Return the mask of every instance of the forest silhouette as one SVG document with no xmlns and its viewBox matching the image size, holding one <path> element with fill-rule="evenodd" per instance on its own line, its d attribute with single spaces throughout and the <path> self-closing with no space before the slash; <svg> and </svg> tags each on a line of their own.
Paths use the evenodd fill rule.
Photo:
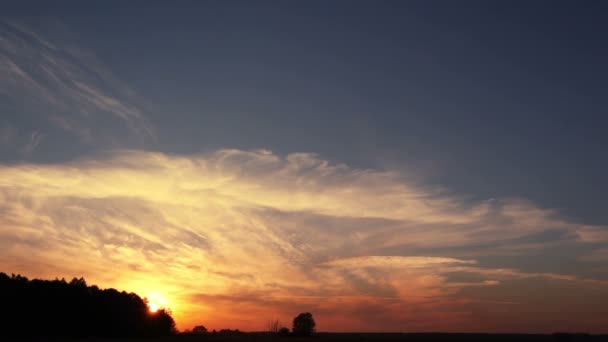
<svg viewBox="0 0 608 342">
<path fill-rule="evenodd" d="M 177 331 L 170 310 L 162 308 L 152 313 L 147 302 L 136 294 L 114 289 L 101 289 L 94 285 L 89 287 L 83 278 L 75 278 L 68 282 L 64 279 L 49 280 L 29 279 L 20 275 L 9 276 L 0 272 L 0 301 L 3 307 L 1 321 L 3 329 L 2 335 L 32 337 L 147 337 L 171 335 Z"/>
</svg>

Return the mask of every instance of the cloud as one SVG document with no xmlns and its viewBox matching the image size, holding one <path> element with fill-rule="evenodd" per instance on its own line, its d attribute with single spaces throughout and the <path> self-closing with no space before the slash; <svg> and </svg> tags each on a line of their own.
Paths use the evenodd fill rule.
<svg viewBox="0 0 608 342">
<path fill-rule="evenodd" d="M 44 277 L 85 276 L 90 282 L 146 293 L 161 292 L 175 313 L 181 327 L 190 327 L 202 316 L 211 328 L 231 327 L 255 330 L 263 328 L 266 317 L 280 317 L 285 323 L 300 311 L 314 311 L 322 330 L 481 330 L 476 312 L 484 311 L 485 329 L 526 331 L 533 307 L 513 289 L 541 283 L 552 291 L 569 296 L 570 305 L 590 308 L 583 318 L 601 317 L 601 308 L 584 303 L 587 295 L 608 300 L 604 279 L 593 279 L 571 272 L 554 272 L 538 266 L 523 270 L 509 264 L 511 259 L 505 257 L 502 266 L 491 262 L 491 245 L 523 258 L 540 258 L 544 248 L 559 248 L 575 262 L 579 256 L 570 246 L 586 245 L 579 232 L 602 231 L 605 227 L 580 225 L 561 218 L 559 214 L 520 199 L 491 200 L 472 204 L 405 180 L 397 172 L 355 169 L 321 159 L 316 154 L 302 153 L 280 156 L 268 151 L 221 150 L 210 154 L 183 156 L 128 150 L 62 164 L 20 164 L 0 166 L 0 263 L 9 271 Z M 497 324 L 503 304 L 522 314 Z M 594 318 L 592 328 L 599 332 L 604 325 Z M 567 317 L 567 307 L 561 307 L 563 314 L 555 319 Z"/>
<path fill-rule="evenodd" d="M 448 264 L 475 264 L 476 260 L 463 260 L 451 258 L 433 257 L 424 257 L 416 256 L 412 257 L 398 256 L 365 256 L 363 257 L 358 257 L 335 260 L 323 264 L 327 266 L 342 267 L 362 267 L 393 268 L 417 268 Z"/>
<path fill-rule="evenodd" d="M 589 243 L 604 243 L 608 242 L 608 230 L 602 227 L 581 226 L 583 227 L 577 229 L 576 233 L 581 241 Z"/>
<path fill-rule="evenodd" d="M 25 146 L 21 149 L 21 152 L 25 154 L 29 154 L 33 152 L 38 146 L 42 141 L 44 137 L 45 136 L 38 131 L 35 131 L 30 134 L 29 139 L 29 140 Z"/>
<path fill-rule="evenodd" d="M 597 263 L 605 263 L 608 259 L 608 248 L 600 248 L 598 249 L 592 250 L 592 251 L 580 257 L 580 260 Z"/>
<path fill-rule="evenodd" d="M 151 139 L 154 135 L 152 127 L 145 116 L 142 102 L 127 85 L 119 80 L 91 53 L 81 49 L 75 49 L 54 41 L 16 23 L 0 21 L 0 96 L 6 97 L 8 104 L 12 103 L 13 109 L 32 117 L 36 130 L 41 130 L 50 123 L 56 128 L 77 137 L 81 142 L 89 143 L 110 138 L 115 140 L 118 136 L 111 132 L 119 127 L 126 127 L 127 132 L 142 139 Z"/>
</svg>

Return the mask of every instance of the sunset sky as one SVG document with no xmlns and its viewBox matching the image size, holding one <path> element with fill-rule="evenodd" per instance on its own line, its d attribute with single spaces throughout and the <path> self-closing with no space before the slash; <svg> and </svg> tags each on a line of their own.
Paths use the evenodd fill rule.
<svg viewBox="0 0 608 342">
<path fill-rule="evenodd" d="M 608 1 L 314 1 L 7 1 L 0 11 L 0 271 L 45 279 L 84 277 L 89 284 L 133 291 L 171 309 L 180 330 L 201 324 L 211 329 L 265 330 L 267 321 L 276 317 L 287 327 L 299 312 L 313 312 L 319 331 L 416 331 L 535 332 L 580 331 L 608 334 L 608 16 Z"/>
</svg>

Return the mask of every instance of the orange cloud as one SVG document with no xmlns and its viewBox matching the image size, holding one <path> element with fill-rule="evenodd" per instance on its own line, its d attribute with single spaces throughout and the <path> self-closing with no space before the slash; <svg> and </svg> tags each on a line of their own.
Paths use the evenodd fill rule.
<svg viewBox="0 0 608 342">
<path fill-rule="evenodd" d="M 320 159 L 317 155 L 300 153 L 282 157 L 267 151 L 222 150 L 207 155 L 178 156 L 138 151 L 119 151 L 100 158 L 53 165 L 20 164 L 0 166 L 0 263 L 6 271 L 40 277 L 83 276 L 93 283 L 127 289 L 146 295 L 158 293 L 173 310 L 181 329 L 201 322 L 210 328 L 264 329 L 267 318 L 280 317 L 285 324 L 300 311 L 314 311 L 321 330 L 498 330 L 506 328 L 520 332 L 530 328 L 523 314 L 531 308 L 512 288 L 530 286 L 541 279 L 557 290 L 567 283 L 576 291 L 567 291 L 571 305 L 580 305 L 590 293 L 600 299 L 608 298 L 606 290 L 596 290 L 603 280 L 567 273 L 519 270 L 515 267 L 491 267 L 482 262 L 484 256 L 507 252 L 518 256 L 550 246 L 586 243 L 580 232 L 601 231 L 606 227 L 589 227 L 566 221 L 555 212 L 540 208 L 525 200 L 495 200 L 472 204 L 404 180 L 398 172 L 354 169 Z M 593 305 L 587 305 L 587 316 L 604 317 Z M 559 232 L 551 241 L 538 236 Z M 580 326 L 600 331 L 599 325 Z M 547 323 L 542 329 L 560 329 Z M 545 303 L 556 311 L 560 305 Z"/>
</svg>

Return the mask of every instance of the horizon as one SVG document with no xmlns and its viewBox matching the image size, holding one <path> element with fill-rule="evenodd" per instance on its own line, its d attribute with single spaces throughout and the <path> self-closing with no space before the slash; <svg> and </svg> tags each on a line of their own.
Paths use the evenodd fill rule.
<svg viewBox="0 0 608 342">
<path fill-rule="evenodd" d="M 179 1 L 175 4 L 115 1 L 86 3 L 64 0 L 51 3 L 43 1 L 7 1 L 0 23 L 0 272 L 44 279 L 81 277 L 103 288 L 117 288 L 151 299 L 155 308 L 169 307 L 180 331 L 201 324 L 210 329 L 263 330 L 267 320 L 277 319 L 286 324 L 299 312 L 313 312 L 319 332 L 405 332 L 554 333 L 560 331 L 608 334 L 608 210 L 607 59 L 608 2 L 540 1 L 531 4 L 475 1 L 316 1 L 289 3 L 274 1 Z"/>
<path fill-rule="evenodd" d="M 551 333 L 517 332 L 518 333 L 508 332 L 477 332 L 473 331 L 463 332 L 422 331 L 411 332 L 405 331 L 321 331 L 315 330 L 313 334 L 343 334 L 380 335 L 395 335 L 408 334 L 415 335 L 419 334 L 426 335 L 440 334 L 445 335 L 536 335 L 557 335 L 561 334 L 570 335 L 593 335 L 586 332 L 566 331 L 558 331 Z M 64 278 L 46 279 L 32 278 L 19 274 L 12 274 L 10 278 L 13 279 L 23 277 L 29 281 L 60 282 L 67 285 L 76 282 L 84 282 L 88 288 L 95 288 L 102 291 L 109 290 L 115 290 L 118 292 L 125 292 L 124 290 L 111 288 L 101 288 L 94 284 L 86 284 L 86 279 L 75 277 L 69 282 Z M 249 331 L 236 328 L 207 329 L 203 334 L 212 334 L 226 332 L 233 333 L 235 332 L 261 334 L 279 334 L 275 331 L 269 330 L 268 326 L 265 330 L 255 330 Z M 149 315 L 154 315 L 161 311 L 171 315 L 171 308 L 161 305 L 155 308 L 146 296 L 140 296 L 136 293 L 130 292 L 125 293 L 131 293 L 136 295 L 146 303 Z M 186 328 L 176 331 L 177 334 L 189 334 L 194 333 L 194 327 L 205 327 L 201 324 L 197 324 L 191 328 Z M 289 329 L 284 323 L 276 319 L 277 327 Z M 8 274 L 0 271 L 1 276 L 8 276 Z M 601 336 L 606 334 L 594 334 L 594 336 Z M 274 320 L 270 320 L 265 323 L 269 324 Z"/>
</svg>

